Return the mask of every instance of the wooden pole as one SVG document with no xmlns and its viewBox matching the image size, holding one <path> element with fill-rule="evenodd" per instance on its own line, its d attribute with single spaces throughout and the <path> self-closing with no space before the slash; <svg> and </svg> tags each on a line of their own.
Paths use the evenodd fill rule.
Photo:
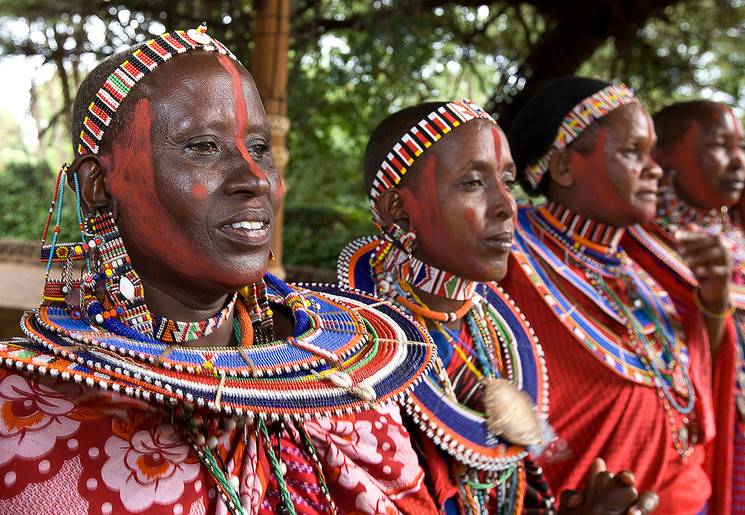
<svg viewBox="0 0 745 515">
<path fill-rule="evenodd" d="M 256 15 L 253 34 L 254 48 L 251 62 L 252 74 L 265 107 L 272 132 L 271 155 L 280 173 L 283 188 L 286 195 L 285 170 L 289 157 L 285 141 L 291 123 L 287 115 L 288 51 L 289 42 L 290 0 L 263 0 L 255 3 Z M 269 263 L 269 272 L 284 278 L 282 251 L 283 209 L 279 210 L 275 224 L 272 245 L 275 260 Z"/>
</svg>

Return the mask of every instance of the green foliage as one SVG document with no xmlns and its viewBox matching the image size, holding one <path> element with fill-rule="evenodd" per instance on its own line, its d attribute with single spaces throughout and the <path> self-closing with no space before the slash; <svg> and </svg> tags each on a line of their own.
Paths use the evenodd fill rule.
<svg viewBox="0 0 745 515">
<path fill-rule="evenodd" d="M 3 208 L 0 214 L 0 235 L 5 238 L 28 240 L 35 240 L 41 237 L 55 185 L 55 178 L 45 163 L 13 162 L 0 169 L 0 189 L 3 193 Z M 65 199 L 60 226 L 61 230 L 57 241 L 76 241 L 80 239 L 79 227 L 75 210 L 75 201 L 74 194 L 69 187 L 65 187 Z M 51 244 L 52 228 L 56 219 L 55 211 L 46 242 Z"/>
<path fill-rule="evenodd" d="M 291 265 L 312 266 L 329 269 L 335 269 L 338 256 L 345 245 L 354 239 L 366 235 L 377 234 L 377 230 L 371 221 L 369 209 L 342 208 L 333 206 L 310 206 L 288 205 L 285 209 L 285 225 L 283 235 L 283 246 L 284 264 Z"/>
<path fill-rule="evenodd" d="M 745 30 L 745 1 L 699 0 L 694 2 L 683 2 L 666 8 L 662 19 L 649 20 L 637 33 L 633 41 L 621 41 L 611 38 L 596 50 L 593 56 L 579 67 L 578 74 L 624 82 L 635 90 L 645 106 L 652 114 L 670 103 L 701 98 L 707 98 L 728 104 L 741 114 L 745 111 L 745 78 L 741 72 L 745 62 L 745 56 L 742 52 L 742 40 Z"/>
<path fill-rule="evenodd" d="M 745 16 L 745 0 L 565 0 L 551 3 L 541 0 L 455 1 L 396 0 L 292 0 L 288 112 L 292 126 L 286 142 L 291 157 L 286 172 L 285 260 L 288 264 L 331 266 L 339 248 L 355 235 L 373 232 L 362 182 L 362 157 L 369 133 L 385 116 L 403 107 L 424 101 L 458 99 L 466 96 L 482 104 L 506 126 L 514 109 L 542 81 L 571 72 L 630 84 L 651 112 L 674 100 L 704 97 L 725 102 L 745 112 L 745 78 L 741 73 L 745 60 L 741 48 Z M 177 2 L 89 0 L 83 3 L 71 0 L 0 1 L 0 43 L 0 54 L 40 55 L 57 66 L 59 87 L 39 86 L 38 123 L 54 136 L 53 123 L 65 124 L 64 111 L 89 62 L 167 29 L 194 27 L 206 19 L 211 34 L 226 43 L 249 68 L 251 63 L 254 0 L 229 0 Z M 41 146 L 46 158 L 57 164 L 68 149 L 51 154 L 51 137 Z M 19 158 L 17 153 L 0 150 L 0 165 Z M 2 188 L 5 203 L 15 203 Z M 36 198 L 48 199 L 50 187 Z"/>
</svg>

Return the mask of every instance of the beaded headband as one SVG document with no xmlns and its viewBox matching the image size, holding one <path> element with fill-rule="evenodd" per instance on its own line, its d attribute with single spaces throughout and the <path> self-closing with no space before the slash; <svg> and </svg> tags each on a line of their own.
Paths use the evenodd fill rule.
<svg viewBox="0 0 745 515">
<path fill-rule="evenodd" d="M 388 154 L 380 165 L 369 194 L 373 211 L 377 214 L 376 201 L 381 192 L 395 187 L 401 180 L 416 158 L 420 156 L 424 151 L 454 128 L 469 121 L 481 118 L 489 120 L 496 124 L 494 119 L 479 106 L 468 99 L 456 102 L 451 102 L 438 108 L 421 120 L 405 133 Z"/>
<path fill-rule="evenodd" d="M 222 44 L 207 34 L 206 23 L 202 23 L 199 28 L 186 31 L 179 30 L 157 36 L 139 48 L 111 74 L 96 94 L 88 109 L 88 113 L 84 119 L 77 148 L 79 154 L 97 154 L 105 132 L 118 108 L 137 82 L 154 69 L 175 55 L 198 49 L 224 54 L 237 61 L 233 53 Z"/>
<path fill-rule="evenodd" d="M 561 123 L 550 150 L 534 164 L 528 165 L 525 170 L 526 176 L 533 188 L 537 187 L 548 168 L 551 157 L 557 152 L 565 148 L 589 126 L 594 122 L 622 106 L 637 101 L 632 90 L 623 84 L 618 85 L 610 85 L 583 100 L 570 110 Z"/>
</svg>

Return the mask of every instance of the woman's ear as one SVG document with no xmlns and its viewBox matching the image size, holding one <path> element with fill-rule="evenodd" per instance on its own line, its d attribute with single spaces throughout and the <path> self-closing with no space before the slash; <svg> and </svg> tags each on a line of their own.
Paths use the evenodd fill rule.
<svg viewBox="0 0 745 515">
<path fill-rule="evenodd" d="M 82 155 L 77 157 L 67 171 L 68 179 L 68 183 L 73 190 L 75 190 L 75 176 L 77 177 L 79 192 L 79 202 L 83 215 L 91 216 L 96 214 L 99 208 L 113 210 L 113 203 L 111 198 L 107 192 L 104 183 L 103 172 L 99 158 L 95 155 Z"/>
<path fill-rule="evenodd" d="M 573 172 L 571 164 L 571 157 L 573 150 L 568 148 L 565 148 L 555 153 L 551 158 L 549 162 L 549 170 L 548 170 L 550 181 L 559 186 L 564 187 L 568 187 L 572 185 L 573 181 Z"/>
<path fill-rule="evenodd" d="M 390 227 L 394 222 L 406 232 L 409 228 L 409 215 L 405 208 L 402 198 L 398 190 L 394 189 L 388 189 L 380 194 L 377 201 L 378 209 L 384 223 L 384 227 Z"/>
</svg>

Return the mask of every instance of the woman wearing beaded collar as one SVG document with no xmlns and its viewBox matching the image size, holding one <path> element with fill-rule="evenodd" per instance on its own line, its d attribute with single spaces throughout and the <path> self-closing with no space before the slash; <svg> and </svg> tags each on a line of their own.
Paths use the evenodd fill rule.
<svg viewBox="0 0 745 515">
<path fill-rule="evenodd" d="M 723 323 L 706 323 L 691 299 L 691 289 L 671 291 L 664 288 L 669 281 L 661 275 L 648 273 L 618 244 L 627 227 L 651 221 L 655 214 L 657 185 L 662 171 L 648 154 L 655 142 L 653 123 L 628 87 L 570 76 L 547 85 L 523 106 L 508 134 L 522 185 L 530 192 L 544 194 L 549 200 L 541 206 L 520 208 L 517 216 L 516 247 L 504 286 L 531 321 L 545 349 L 551 386 L 550 420 L 559 438 L 541 459 L 554 487 L 576 488 L 595 456 L 602 456 L 611 468 L 634 469 L 640 488 L 659 492 L 661 513 L 697 514 L 704 510 L 712 487 L 704 469 L 704 445 L 714 437 L 711 353 L 722 340 Z M 701 301 L 712 311 L 727 303 L 728 254 L 719 241 L 707 235 L 686 231 L 679 240 L 689 264 L 697 265 L 701 286 Z"/>
<path fill-rule="evenodd" d="M 529 452 L 541 449 L 550 438 L 545 422 L 548 387 L 542 351 L 528 323 L 511 300 L 494 281 L 503 278 L 512 242 L 515 201 L 509 190 L 515 173 L 505 135 L 488 114 L 467 99 L 461 102 L 421 104 L 398 112 L 385 119 L 372 134 L 365 153 L 365 180 L 370 193 L 373 216 L 382 236 L 362 239 L 350 244 L 340 256 L 338 272 L 340 283 L 379 294 L 406 309 L 428 327 L 437 345 L 438 357 L 435 371 L 416 387 L 404 406 L 419 428 L 412 437 L 429 474 L 429 486 L 446 513 L 521 513 L 524 508 L 534 508 L 545 514 L 554 511 L 554 500 Z M 631 474 L 620 473 L 616 482 L 609 473 L 599 474 L 597 497 L 587 491 L 587 503 L 579 493 L 561 505 L 578 513 L 623 513 L 630 503 L 644 514 L 653 509 L 654 495 L 648 493 L 638 500 Z"/>
<path fill-rule="evenodd" d="M 395 403 L 385 403 L 405 393 L 429 365 L 433 353 L 428 335 L 400 312 L 374 298 L 319 285 L 291 286 L 266 273 L 272 225 L 283 194 L 278 173 L 269 155 L 270 127 L 251 75 L 224 46 L 200 29 L 163 34 L 130 51 L 108 58 L 89 75 L 76 98 L 73 131 L 76 155 L 73 165 L 61 169 L 56 204 L 62 203 L 66 176 L 76 194 L 82 239 L 77 244 L 58 243 L 59 216 L 41 250 L 49 264 L 42 305 L 21 320 L 28 339 L 0 343 L 0 479 L 0 513 L 257 513 L 416 512 L 434 510 Z M 61 280 L 51 270 L 53 262 L 63 262 Z"/>
<path fill-rule="evenodd" d="M 675 233 L 681 228 L 692 226 L 722 238 L 730 252 L 732 263 L 732 276 L 730 286 L 731 306 L 721 312 L 702 310 L 705 315 L 715 320 L 725 318 L 732 312 L 738 341 L 737 379 L 734 383 L 736 412 L 727 416 L 737 415 L 734 421 L 725 418 L 718 422 L 718 430 L 724 432 L 725 427 L 734 425 L 733 449 L 719 452 L 723 461 L 716 464 L 717 469 L 734 470 L 731 487 L 725 480 L 720 483 L 725 498 L 732 496 L 732 507 L 723 506 L 719 512 L 745 514 L 745 439 L 745 362 L 742 345 L 745 340 L 745 235 L 730 216 L 729 210 L 738 200 L 745 184 L 745 142 L 741 123 L 727 106 L 713 101 L 699 100 L 674 104 L 663 109 L 653 117 L 658 141 L 653 155 L 664 171 L 658 198 L 657 220 L 641 229 L 629 232 L 636 242 L 658 255 L 663 252 L 670 256 L 665 265 L 680 271 L 679 275 L 688 287 L 699 287 L 698 279 L 687 269 L 683 258 L 676 253 Z M 729 388 L 721 388 L 719 394 L 730 394 Z M 720 353 L 718 361 L 728 358 Z"/>
</svg>

